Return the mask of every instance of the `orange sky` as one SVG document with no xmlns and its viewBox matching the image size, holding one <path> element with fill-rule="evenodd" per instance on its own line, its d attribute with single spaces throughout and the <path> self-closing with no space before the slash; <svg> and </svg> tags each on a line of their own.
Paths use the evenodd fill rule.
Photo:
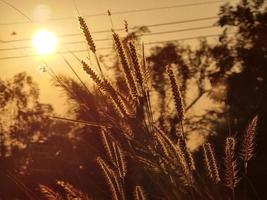
<svg viewBox="0 0 267 200">
<path fill-rule="evenodd" d="M 75 33 L 80 33 L 79 26 L 76 19 L 74 18 L 77 14 L 74 4 L 72 0 L 5 0 L 17 8 L 33 21 L 39 21 L 33 23 L 21 14 L 0 1 L 0 72 L 1 78 L 9 77 L 21 71 L 25 71 L 32 75 L 36 81 L 40 84 L 41 92 L 41 100 L 45 102 L 52 102 L 58 112 L 63 113 L 66 107 L 62 106 L 64 103 L 62 96 L 51 84 L 49 77 L 40 73 L 39 66 L 45 62 L 58 73 L 63 73 L 72 75 L 64 63 L 60 55 L 52 55 L 44 57 L 39 56 L 32 47 L 32 38 L 35 32 L 44 28 L 52 31 L 59 35 Z M 123 27 L 123 20 L 126 19 L 130 27 L 140 25 L 144 25 L 177 21 L 216 16 L 223 2 L 209 4 L 180 7 L 133 13 L 112 15 L 112 19 L 114 24 L 114 28 L 119 28 Z M 206 2 L 209 0 L 137 0 L 133 1 L 127 0 L 76 0 L 76 2 L 80 15 L 91 15 L 100 13 L 104 13 L 109 9 L 114 13 L 118 11 L 153 8 L 177 5 L 190 4 L 197 4 L 201 2 Z M 162 40 L 168 40 L 214 34 L 220 31 L 217 27 L 206 29 L 149 36 L 142 37 L 143 42 L 150 42 Z M 208 20 L 196 22 L 155 27 L 150 28 L 151 32 L 168 31 L 197 27 L 213 25 L 216 20 Z M 97 16 L 85 18 L 91 31 L 106 30 L 111 28 L 110 22 L 108 16 Z M 63 42 L 83 41 L 82 35 L 67 37 L 59 37 L 59 43 L 57 51 L 75 50 L 86 49 L 86 43 L 59 45 Z M 97 48 L 106 47 L 113 45 L 111 41 L 96 42 Z M 111 34 L 106 33 L 93 34 L 94 39 L 110 38 Z M 74 66 L 80 73 L 78 64 L 74 62 L 70 55 L 66 54 L 65 56 L 70 59 Z M 3 49 L 20 48 L 22 47 L 29 47 L 24 49 L 5 50 Z M 79 53 L 78 56 L 82 58 L 88 53 Z M 193 43 L 197 40 L 189 40 L 185 43 Z M 57 18 L 66 18 L 70 19 L 60 20 L 54 20 Z M 16 57 L 18 56 L 23 58 L 12 58 L 8 59 L 7 57 Z M 16 31 L 16 36 L 11 33 Z M 146 46 L 147 49 L 152 46 Z"/>
</svg>

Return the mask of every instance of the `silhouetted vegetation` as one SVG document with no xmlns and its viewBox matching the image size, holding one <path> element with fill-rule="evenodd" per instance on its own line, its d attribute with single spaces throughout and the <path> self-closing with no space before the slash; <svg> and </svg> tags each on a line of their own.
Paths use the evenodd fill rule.
<svg viewBox="0 0 267 200">
<path fill-rule="evenodd" d="M 264 187 L 267 182 L 267 177 L 265 167 L 267 163 L 265 154 L 266 150 L 267 110 L 266 106 L 267 98 L 267 10 L 266 1 L 254 0 L 249 1 L 243 0 L 235 6 L 227 4 L 221 7 L 217 24 L 224 30 L 216 44 L 210 44 L 205 39 L 201 39 L 197 48 L 178 43 L 169 44 L 151 49 L 151 54 L 146 59 L 143 45 L 135 32 L 130 32 L 126 26 L 127 37 L 121 38 L 116 32 L 112 31 L 115 53 L 114 66 L 108 71 L 100 60 L 94 41 L 84 19 L 79 16 L 79 21 L 81 28 L 94 59 L 90 62 L 76 57 L 84 71 L 88 76 L 88 80 L 82 80 L 70 64 L 76 79 L 56 74 L 46 69 L 53 79 L 54 86 L 59 87 L 63 90 L 70 104 L 70 117 L 57 117 L 50 105 L 39 103 L 39 89 L 27 73 L 21 73 L 8 80 L 0 80 L 0 170 L 1 176 L 0 199 L 112 199 L 116 200 L 135 199 L 204 199 L 264 199 L 267 195 Z M 198 114 L 199 100 L 204 99 L 219 106 L 215 107 L 207 106 L 204 113 Z M 193 134 L 202 139 L 192 150 L 188 147 Z M 143 26 L 137 32 L 147 31 Z M 110 72 L 116 76 L 109 77 Z"/>
</svg>

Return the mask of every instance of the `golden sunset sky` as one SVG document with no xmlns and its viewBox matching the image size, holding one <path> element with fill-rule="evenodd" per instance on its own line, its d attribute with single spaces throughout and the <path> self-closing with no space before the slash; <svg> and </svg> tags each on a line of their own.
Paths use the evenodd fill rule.
<svg viewBox="0 0 267 200">
<path fill-rule="evenodd" d="M 77 20 L 77 11 L 75 8 L 75 3 L 80 15 L 85 17 L 91 32 L 111 29 L 110 21 L 106 13 L 109 8 L 112 14 L 112 18 L 115 29 L 124 27 L 123 20 L 127 20 L 130 27 L 143 25 L 162 24 L 173 22 L 185 21 L 193 19 L 216 17 L 219 11 L 219 6 L 228 1 L 188 0 L 93 0 L 76 0 L 74 5 L 74 0 L 0 0 L 0 78 L 7 78 L 19 72 L 24 71 L 33 76 L 34 80 L 40 85 L 41 101 L 53 104 L 59 113 L 63 113 L 66 108 L 65 102 L 62 93 L 52 86 L 50 79 L 47 75 L 40 73 L 40 67 L 45 63 L 56 72 L 67 74 L 73 76 L 62 59 L 62 55 L 68 58 L 78 72 L 82 73 L 80 67 L 70 54 L 54 54 L 46 56 L 40 56 L 32 46 L 32 40 L 35 34 L 38 30 L 45 29 L 55 33 L 58 38 L 58 44 L 56 51 L 61 52 L 81 50 L 86 49 L 86 44 L 83 40 Z M 207 28 L 215 24 L 216 19 L 203 20 L 169 25 L 154 26 L 149 28 L 151 33 L 166 32 L 172 32 L 152 35 L 142 36 L 144 43 L 161 41 L 172 40 L 216 34 L 220 33 L 220 29 L 215 27 Z M 96 45 L 99 49 L 112 46 L 112 40 L 106 40 L 102 41 L 96 41 Z M 112 38 L 110 32 L 92 34 L 95 40 Z M 77 52 L 76 55 L 83 58 L 89 54 L 86 52 Z M 193 39 L 191 40 L 185 40 L 184 43 L 195 44 L 197 40 Z M 177 31 L 178 30 L 194 28 L 193 30 L 183 31 Z M 98 53 L 108 53 L 108 50 L 102 50 Z M 146 45 L 147 50 L 154 45 Z M 211 42 L 217 38 L 210 37 Z"/>
</svg>

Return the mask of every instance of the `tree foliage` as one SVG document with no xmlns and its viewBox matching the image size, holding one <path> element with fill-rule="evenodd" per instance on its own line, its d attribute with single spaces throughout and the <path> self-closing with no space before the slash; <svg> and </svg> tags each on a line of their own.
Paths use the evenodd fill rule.
<svg viewBox="0 0 267 200">
<path fill-rule="evenodd" d="M 1 157 L 6 157 L 11 156 L 18 151 L 26 148 L 33 143 L 38 142 L 45 140 L 50 133 L 46 133 L 51 127 L 51 121 L 49 120 L 47 115 L 51 114 L 53 112 L 53 108 L 48 104 L 44 104 L 39 102 L 39 90 L 37 86 L 33 81 L 31 77 L 25 73 L 19 73 L 11 79 L 5 81 L 0 79 L 0 107 L 1 119 L 0 121 L 1 149 L 0 153 Z"/>
</svg>

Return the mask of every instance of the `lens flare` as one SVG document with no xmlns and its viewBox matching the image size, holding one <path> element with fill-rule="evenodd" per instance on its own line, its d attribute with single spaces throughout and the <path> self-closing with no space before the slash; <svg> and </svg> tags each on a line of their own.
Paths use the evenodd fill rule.
<svg viewBox="0 0 267 200">
<path fill-rule="evenodd" d="M 42 31 L 37 32 L 33 40 L 33 44 L 35 48 L 38 52 L 38 53 L 43 55 L 48 54 L 49 54 L 53 53 L 56 47 L 58 42 L 57 38 L 55 34 L 49 31 L 45 30 L 40 30 Z"/>
</svg>

